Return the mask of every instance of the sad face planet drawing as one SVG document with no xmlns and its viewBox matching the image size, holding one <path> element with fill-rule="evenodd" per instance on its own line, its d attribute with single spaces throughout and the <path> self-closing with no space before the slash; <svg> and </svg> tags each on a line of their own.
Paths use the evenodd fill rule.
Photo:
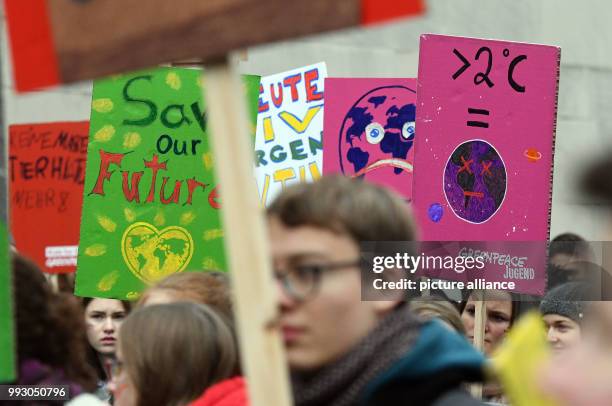
<svg viewBox="0 0 612 406">
<path fill-rule="evenodd" d="M 402 178 L 407 185 L 412 181 L 413 163 L 411 152 L 415 135 L 415 91 L 400 85 L 379 87 L 371 90 L 365 94 L 353 105 L 345 116 L 339 136 L 339 158 L 341 171 L 345 174 L 353 177 L 373 179 L 380 178 Z"/>
<path fill-rule="evenodd" d="M 506 195 L 507 183 L 506 169 L 502 159 L 497 150 L 488 142 L 481 140 L 470 140 L 459 145 L 450 156 L 446 165 L 444 173 L 444 192 L 450 207 L 458 217 L 468 222 L 479 224 L 488 221 L 500 208 Z"/>
</svg>

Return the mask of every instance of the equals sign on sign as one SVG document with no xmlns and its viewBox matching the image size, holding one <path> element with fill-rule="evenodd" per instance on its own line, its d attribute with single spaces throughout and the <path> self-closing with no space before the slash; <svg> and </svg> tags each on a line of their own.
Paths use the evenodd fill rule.
<svg viewBox="0 0 612 406">
<path fill-rule="evenodd" d="M 482 121 L 467 121 L 467 126 L 484 128 L 488 128 L 489 126 L 488 122 Z M 480 115 L 489 116 L 489 111 L 484 109 L 468 108 L 468 114 Z"/>
</svg>

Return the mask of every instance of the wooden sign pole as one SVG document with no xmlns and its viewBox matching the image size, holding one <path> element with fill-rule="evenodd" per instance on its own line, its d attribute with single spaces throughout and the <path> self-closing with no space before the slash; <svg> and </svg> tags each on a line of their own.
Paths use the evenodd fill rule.
<svg viewBox="0 0 612 406">
<path fill-rule="evenodd" d="M 287 406 L 292 404 L 286 360 L 278 328 L 276 328 L 277 310 L 275 298 L 277 293 L 272 275 L 263 208 L 260 204 L 254 176 L 253 140 L 248 134 L 248 123 L 243 89 L 237 75 L 231 71 L 229 63 L 208 67 L 203 76 L 205 99 L 207 107 L 216 174 L 219 181 L 226 249 L 233 286 L 236 317 L 243 362 L 249 393 L 249 404 L 256 406 Z"/>
<path fill-rule="evenodd" d="M 484 352 L 484 339 L 486 320 L 487 319 L 485 293 L 483 290 L 477 290 L 473 292 L 475 300 L 474 332 L 473 344 L 476 349 L 481 352 Z M 481 384 L 476 384 L 471 387 L 471 394 L 478 399 L 482 399 L 482 390 L 483 388 Z"/>
<path fill-rule="evenodd" d="M 477 350 L 484 353 L 484 338 L 486 318 L 486 302 L 483 290 L 474 291 L 474 295 L 477 299 L 475 303 L 475 314 L 474 337 L 474 345 Z"/>
</svg>

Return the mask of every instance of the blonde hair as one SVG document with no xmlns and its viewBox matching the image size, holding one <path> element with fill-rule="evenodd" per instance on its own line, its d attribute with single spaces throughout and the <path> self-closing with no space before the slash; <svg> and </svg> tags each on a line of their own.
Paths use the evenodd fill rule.
<svg viewBox="0 0 612 406">
<path fill-rule="evenodd" d="M 437 318 L 445 322 L 462 335 L 466 335 L 466 331 L 457 308 L 450 302 L 442 298 L 434 296 L 424 296 L 413 299 L 410 303 L 409 307 L 411 311 L 425 319 L 429 320 L 433 318 Z"/>
<path fill-rule="evenodd" d="M 150 406 L 159 405 L 170 406 L 187 404 L 202 394 L 210 386 L 233 375 L 238 355 L 236 343 L 231 330 L 227 323 L 207 306 L 189 302 L 181 302 L 162 305 L 153 305 L 139 309 L 129 315 L 121 327 L 119 344 L 127 373 L 135 389 L 137 406 Z"/>
<path fill-rule="evenodd" d="M 229 321 L 233 321 L 231 294 L 229 279 L 226 274 L 219 272 L 210 271 L 206 272 L 189 272 L 173 274 L 163 279 L 145 291 L 138 302 L 138 308 L 145 305 L 153 293 L 159 291 L 167 293 L 177 301 L 188 301 L 208 305 L 210 306 Z"/>
</svg>

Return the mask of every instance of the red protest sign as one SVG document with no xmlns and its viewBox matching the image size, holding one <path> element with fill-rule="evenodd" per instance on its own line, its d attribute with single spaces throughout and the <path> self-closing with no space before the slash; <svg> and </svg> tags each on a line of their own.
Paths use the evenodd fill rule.
<svg viewBox="0 0 612 406">
<path fill-rule="evenodd" d="M 47 273 L 64 273 L 73 272 L 76 268 L 76 262 L 87 149 L 89 122 L 62 122 L 52 123 L 13 125 L 9 127 L 10 138 L 9 163 L 10 181 L 9 185 L 11 228 L 17 250 L 34 260 Z"/>
</svg>

